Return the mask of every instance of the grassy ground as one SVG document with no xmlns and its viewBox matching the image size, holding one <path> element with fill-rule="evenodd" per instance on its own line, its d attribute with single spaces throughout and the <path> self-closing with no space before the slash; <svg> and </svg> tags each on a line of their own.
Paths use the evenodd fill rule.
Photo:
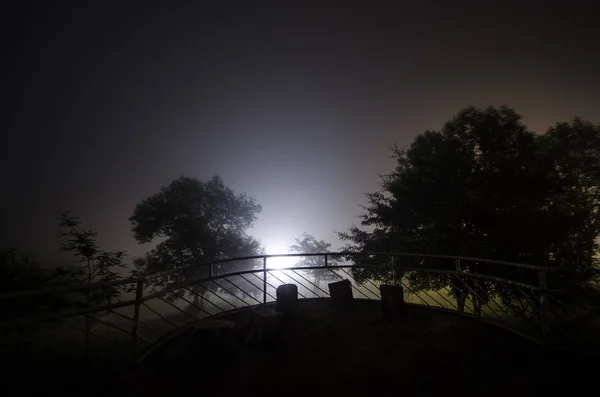
<svg viewBox="0 0 600 397">
<path fill-rule="evenodd" d="M 591 382 L 595 368 L 581 356 L 570 356 L 553 353 L 503 330 L 462 317 L 421 308 L 407 308 L 403 316 L 395 319 L 384 318 L 379 312 L 379 302 L 358 301 L 354 310 L 346 312 L 332 310 L 327 299 L 301 300 L 299 311 L 295 317 L 282 319 L 281 327 L 283 338 L 276 347 L 268 349 L 245 345 L 240 339 L 221 349 L 201 345 L 202 341 L 193 340 L 192 331 L 172 340 L 139 367 L 102 381 L 102 387 L 84 388 L 87 395 L 96 390 L 97 395 L 124 395 L 159 396 L 211 392 L 230 395 L 330 394 L 352 396 L 397 393 L 408 395 L 460 394 L 467 395 L 544 395 L 558 388 L 566 387 L 573 392 Z M 240 311 L 224 317 L 239 323 L 245 312 Z"/>
</svg>

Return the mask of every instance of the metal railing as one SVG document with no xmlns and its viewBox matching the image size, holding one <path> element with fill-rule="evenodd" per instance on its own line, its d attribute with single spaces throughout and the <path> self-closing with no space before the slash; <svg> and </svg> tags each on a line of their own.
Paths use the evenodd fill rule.
<svg viewBox="0 0 600 397">
<path fill-rule="evenodd" d="M 297 284 L 300 298 L 325 298 L 329 296 L 327 283 L 343 279 L 350 280 L 355 298 L 380 300 L 379 287 L 382 283 L 403 286 L 406 304 L 454 312 L 499 326 L 541 343 L 568 346 L 570 341 L 581 337 L 581 333 L 562 319 L 574 310 L 583 310 L 581 317 L 597 315 L 597 298 L 590 296 L 585 305 L 575 305 L 572 293 L 554 289 L 550 283 L 554 268 L 478 258 L 407 253 L 374 253 L 368 254 L 335 253 L 264 255 L 227 259 L 195 266 L 189 266 L 144 276 L 90 285 L 82 285 L 0 294 L 0 306 L 13 308 L 11 315 L 0 320 L 2 354 L 8 357 L 22 357 L 48 349 L 67 360 L 94 358 L 95 362 L 107 366 L 139 358 L 174 335 L 186 329 L 199 320 L 243 307 L 274 302 L 277 286 L 287 283 Z M 109 287 L 122 289 L 120 299 L 109 304 L 86 307 L 77 304 L 79 292 L 100 291 Z M 60 297 L 59 301 L 76 302 L 69 306 L 48 304 Z"/>
</svg>

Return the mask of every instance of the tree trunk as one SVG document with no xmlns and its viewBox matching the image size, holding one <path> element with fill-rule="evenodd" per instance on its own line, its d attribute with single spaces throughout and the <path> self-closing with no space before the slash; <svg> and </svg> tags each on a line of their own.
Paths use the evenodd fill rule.
<svg viewBox="0 0 600 397">
<path fill-rule="evenodd" d="M 476 296 L 472 296 L 473 304 L 474 315 L 479 317 L 480 315 L 481 317 L 482 302 L 480 298 Z"/>
<path fill-rule="evenodd" d="M 90 339 L 90 335 L 91 323 L 90 314 L 86 314 L 85 336 L 85 341 L 84 354 L 85 358 L 88 358 L 89 354 Z"/>
<path fill-rule="evenodd" d="M 481 315 L 481 305 L 478 301 L 474 306 L 474 315 L 480 317 Z"/>
<path fill-rule="evenodd" d="M 465 309 L 466 296 L 465 295 L 461 295 L 456 297 L 457 305 L 457 311 L 460 313 L 464 313 Z"/>
<path fill-rule="evenodd" d="M 196 307 L 203 308 L 203 300 L 201 296 L 199 295 L 194 294 L 193 303 Z"/>
<path fill-rule="evenodd" d="M 392 315 L 390 316 L 401 314 L 404 308 L 404 290 L 402 286 L 394 285 L 381 285 L 379 289 L 380 289 L 382 307 L 382 311 L 384 315 Z"/>
<path fill-rule="evenodd" d="M 92 324 L 91 313 L 87 313 L 85 319 L 85 358 L 89 357 L 90 336 L 91 328 Z M 89 288 L 92 283 L 92 279 L 91 266 L 89 256 L 87 259 L 87 280 L 86 301 L 86 307 L 89 308 L 91 307 L 91 292 Z"/>
<path fill-rule="evenodd" d="M 192 301 L 188 303 L 184 310 L 187 315 L 194 317 L 198 317 L 202 311 L 201 312 L 200 305 L 201 305 L 198 296 L 194 295 Z M 183 294 L 184 298 L 185 296 L 185 291 Z"/>
<path fill-rule="evenodd" d="M 201 291 L 199 287 L 192 287 L 191 290 L 193 293 L 194 297 L 194 301 L 193 301 L 195 305 L 203 309 L 204 309 L 206 297 L 205 298 L 206 293 L 206 289 L 202 289 Z"/>
</svg>

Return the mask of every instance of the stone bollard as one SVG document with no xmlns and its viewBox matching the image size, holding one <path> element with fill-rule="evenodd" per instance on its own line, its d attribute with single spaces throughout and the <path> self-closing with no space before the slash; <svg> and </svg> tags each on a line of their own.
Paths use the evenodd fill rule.
<svg viewBox="0 0 600 397">
<path fill-rule="evenodd" d="M 382 311 L 384 315 L 389 315 L 391 316 L 401 314 L 404 308 L 404 290 L 402 286 L 385 285 L 381 285 L 380 290 L 382 307 Z"/>
<path fill-rule="evenodd" d="M 293 314 L 296 310 L 298 305 L 298 287 L 294 284 L 283 284 L 277 288 L 276 293 L 276 311 L 285 315 Z"/>
<path fill-rule="evenodd" d="M 337 282 L 328 284 L 330 294 L 331 302 L 332 307 L 340 309 L 345 309 L 352 308 L 354 305 L 351 282 L 348 279 Z"/>
</svg>

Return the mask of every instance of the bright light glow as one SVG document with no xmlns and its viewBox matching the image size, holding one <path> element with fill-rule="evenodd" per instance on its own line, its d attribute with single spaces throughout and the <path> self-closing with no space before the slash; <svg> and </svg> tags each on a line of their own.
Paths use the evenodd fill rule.
<svg viewBox="0 0 600 397">
<path fill-rule="evenodd" d="M 302 257 L 284 257 L 279 257 L 267 258 L 267 268 L 276 269 L 289 268 L 295 266 Z M 266 252 L 268 255 L 287 254 L 289 253 L 289 248 L 282 244 L 268 244 L 266 248 Z"/>
<path fill-rule="evenodd" d="M 267 267 L 270 268 L 280 269 L 285 268 L 289 268 L 295 266 L 297 263 L 299 258 L 297 257 L 274 257 L 272 258 L 267 258 Z"/>
</svg>

